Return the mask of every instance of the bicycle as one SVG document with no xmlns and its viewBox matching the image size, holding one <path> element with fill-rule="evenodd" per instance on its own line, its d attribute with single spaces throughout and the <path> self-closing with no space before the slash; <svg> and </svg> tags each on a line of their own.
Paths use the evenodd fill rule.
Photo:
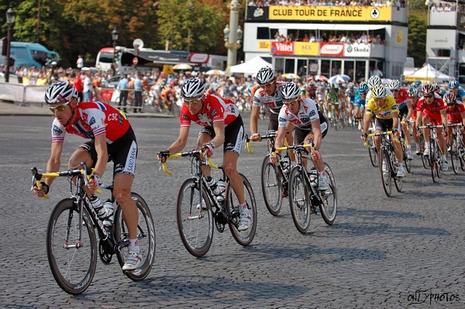
<svg viewBox="0 0 465 309">
<path fill-rule="evenodd" d="M 437 141 L 437 135 L 436 128 L 443 128 L 443 125 L 431 125 L 429 124 L 424 126 L 419 126 L 419 129 L 424 129 L 426 128 L 430 130 L 430 150 L 429 155 L 427 159 L 431 172 L 431 176 L 434 183 L 438 182 L 441 175 L 440 173 L 441 159 L 440 155 L 441 153 L 439 145 Z"/>
<path fill-rule="evenodd" d="M 126 225 L 123 220 L 122 208 L 117 204 L 112 196 L 110 201 L 116 205 L 113 225 L 111 230 L 107 230 L 90 203 L 89 197 L 84 190 L 83 187 L 88 185 L 89 175 L 85 164 L 81 163 L 79 168 L 56 172 L 39 173 L 37 168 L 32 168 L 32 178 L 33 186 L 39 186 L 43 177 L 68 177 L 71 196 L 58 202 L 51 213 L 47 229 L 46 244 L 48 261 L 53 275 L 57 283 L 65 292 L 75 295 L 83 293 L 91 284 L 96 271 L 97 255 L 97 238 L 95 233 L 96 229 L 99 240 L 98 248 L 101 261 L 106 265 L 110 264 L 112 258 L 115 253 L 121 268 L 128 254 L 129 239 Z M 156 244 L 154 223 L 150 210 L 146 202 L 139 194 L 132 192 L 132 198 L 136 201 L 136 205 L 139 211 L 139 220 L 137 238 L 145 260 L 141 267 L 135 270 L 122 272 L 133 281 L 139 281 L 144 279 L 149 275 L 154 261 Z M 112 193 L 113 186 L 103 187 Z"/>
<path fill-rule="evenodd" d="M 269 212 L 274 216 L 279 216 L 282 206 L 282 199 L 288 195 L 288 188 L 289 174 L 291 163 L 289 156 L 287 154 L 280 157 L 276 165 L 270 162 L 270 154 L 273 152 L 276 133 L 275 131 L 271 131 L 264 135 L 260 135 L 260 140 L 267 140 L 268 152 L 262 161 L 261 170 L 261 184 L 262 192 L 265 204 Z M 246 148 L 248 152 L 251 152 L 250 139 L 246 136 Z"/>
<path fill-rule="evenodd" d="M 464 125 L 461 123 L 448 124 L 447 127 L 452 128 L 451 143 L 449 151 L 451 162 L 452 167 L 455 174 L 458 174 L 458 170 L 459 164 L 462 171 L 465 171 L 465 147 L 463 141 L 463 137 L 461 129 Z"/>
<path fill-rule="evenodd" d="M 227 224 L 231 233 L 236 242 L 243 246 L 248 246 L 252 241 L 256 233 L 257 217 L 257 210 L 255 196 L 251 185 L 246 177 L 241 173 L 245 190 L 246 200 L 252 219 L 251 225 L 246 231 L 238 231 L 240 215 L 239 204 L 237 199 L 222 168 L 215 165 L 208 159 L 204 159 L 201 150 L 169 154 L 168 159 L 183 157 L 191 157 L 191 172 L 192 176 L 184 181 L 179 190 L 176 205 L 176 214 L 178 230 L 184 246 L 190 254 L 196 257 L 202 257 L 208 252 L 212 242 L 215 226 L 219 233 L 223 233 Z M 206 177 L 202 176 L 201 167 L 207 165 L 214 168 L 222 169 L 222 178 L 226 185 L 224 196 L 224 202 L 219 201 L 207 183 Z M 167 164 L 165 161 L 161 166 L 166 175 L 172 175 L 168 168 Z"/>
<path fill-rule="evenodd" d="M 319 190 L 318 172 L 313 168 L 307 172 L 303 164 L 303 158 L 312 159 L 306 155 L 308 146 L 312 149 L 313 145 L 307 144 L 302 145 L 295 145 L 276 148 L 276 151 L 294 150 L 297 164 L 291 168 L 289 179 L 289 201 L 292 218 L 297 229 L 301 234 L 306 234 L 310 226 L 311 220 L 311 214 L 317 214 L 316 208 L 318 207 L 321 215 L 326 224 L 331 225 L 335 222 L 337 211 L 337 190 L 334 175 L 329 165 L 325 163 L 325 167 L 324 171 L 327 175 L 330 183 L 328 190 Z"/>
<path fill-rule="evenodd" d="M 387 131 L 385 132 L 377 132 L 369 134 L 368 133 L 368 137 L 380 136 L 381 142 L 380 149 L 378 153 L 378 165 L 381 176 L 382 183 L 384 192 L 388 197 L 392 197 L 392 179 L 398 192 L 402 192 L 403 186 L 403 182 L 402 177 L 397 177 L 398 162 L 395 155 L 394 146 L 392 145 L 391 138 L 393 135 L 393 131 Z"/>
</svg>

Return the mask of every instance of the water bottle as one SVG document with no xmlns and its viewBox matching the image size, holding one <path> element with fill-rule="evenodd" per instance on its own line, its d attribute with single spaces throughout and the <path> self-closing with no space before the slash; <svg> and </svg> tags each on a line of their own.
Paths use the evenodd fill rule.
<svg viewBox="0 0 465 309">
<path fill-rule="evenodd" d="M 313 188 L 317 188 L 318 184 L 318 175 L 316 170 L 312 170 L 307 174 L 309 175 L 310 183 Z"/>
</svg>

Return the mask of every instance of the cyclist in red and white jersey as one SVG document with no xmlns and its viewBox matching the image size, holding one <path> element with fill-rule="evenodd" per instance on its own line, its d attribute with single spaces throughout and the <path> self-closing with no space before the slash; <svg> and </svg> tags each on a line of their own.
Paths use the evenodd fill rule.
<svg viewBox="0 0 465 309">
<path fill-rule="evenodd" d="M 420 98 L 417 104 L 417 111 L 420 112 L 417 116 L 417 126 L 419 126 L 420 122 L 424 125 L 447 125 L 447 119 L 446 112 L 447 106 L 443 100 L 435 92 L 435 88 L 430 84 L 425 84 L 422 88 L 422 98 Z M 441 157 L 441 170 L 446 171 L 448 170 L 448 164 L 446 156 L 446 141 L 443 128 L 437 128 L 437 133 L 438 143 L 442 154 Z M 425 139 L 425 148 L 424 155 L 427 156 L 430 154 L 430 130 L 425 128 L 423 132 Z"/>
<path fill-rule="evenodd" d="M 99 102 L 84 102 L 78 103 L 78 96 L 72 85 L 66 81 L 53 84 L 46 90 L 45 99 L 55 117 L 52 124 L 51 133 L 52 137 L 51 144 L 51 153 L 47 165 L 46 172 L 54 172 L 59 170 L 63 144 L 66 134 L 71 134 L 90 139 L 87 143 L 80 145 L 71 156 L 68 164 L 69 168 L 77 168 L 82 161 L 89 167 L 94 167 L 93 180 L 87 191 L 92 196 L 97 188 L 102 184 L 100 180 L 104 173 L 108 161 L 112 160 L 114 164 L 113 173 L 114 186 L 113 193 L 117 203 L 122 207 L 124 218 L 128 227 L 130 244 L 128 258 L 123 266 L 123 270 L 133 270 L 139 267 L 142 262 L 142 257 L 137 241 L 137 235 L 138 213 L 135 202 L 131 197 L 131 189 L 135 173 L 138 148 L 135 135 L 126 117 L 118 110 L 107 104 Z M 45 178 L 41 188 L 34 188 L 34 192 L 41 197 L 47 194 L 54 178 Z"/>
<path fill-rule="evenodd" d="M 279 113 L 279 126 L 277 136 L 275 142 L 275 148 L 281 147 L 284 143 L 284 138 L 286 133 L 289 129 L 294 130 L 294 144 L 314 144 L 311 154 L 314 164 L 319 173 L 319 189 L 326 190 L 329 188 L 329 181 L 324 173 L 324 163 L 320 149 L 323 137 L 327 134 L 328 128 L 328 124 L 325 118 L 320 112 L 315 101 L 308 98 L 302 99 L 300 95 L 300 89 L 295 83 L 289 82 L 279 89 L 284 100 L 284 104 Z M 275 163 L 277 161 L 276 154 L 271 157 L 271 162 Z"/>
<path fill-rule="evenodd" d="M 207 87 L 206 83 L 198 78 L 191 78 L 182 85 L 181 92 L 184 103 L 179 116 L 180 130 L 177 139 L 169 146 L 167 150 L 163 151 L 158 154 L 158 160 L 164 162 L 170 153 L 175 153 L 183 150 L 187 143 L 191 122 L 194 121 L 202 127 L 197 140 L 197 148 L 204 150 L 207 156 L 213 155 L 214 149 L 223 145 L 224 156 L 223 157 L 223 168 L 238 198 L 240 205 L 240 221 L 238 230 L 243 231 L 249 228 L 251 221 L 251 214 L 245 199 L 244 188 L 243 181 L 237 170 L 237 163 L 244 138 L 244 131 L 243 122 L 238 110 L 233 101 L 225 99 L 216 95 L 209 95 L 205 93 Z M 210 169 L 206 166 L 202 166 L 202 172 L 205 177 L 210 178 Z"/>
<path fill-rule="evenodd" d="M 276 131 L 278 128 L 278 117 L 279 111 L 283 105 L 282 98 L 279 89 L 286 82 L 278 82 L 276 79 L 276 75 L 273 69 L 269 67 L 263 67 L 258 72 L 256 76 L 256 81 L 260 87 L 256 91 L 253 98 L 253 103 L 250 121 L 251 140 L 255 141 L 259 140 L 260 135 L 258 132 L 258 122 L 260 109 L 263 105 L 269 112 L 269 119 L 268 130 Z M 292 138 L 289 134 L 288 142 L 292 142 Z"/>
<path fill-rule="evenodd" d="M 391 91 L 394 98 L 398 106 L 399 112 L 400 125 L 405 138 L 406 154 L 408 160 L 412 160 L 411 142 L 411 138 L 409 132 L 409 125 L 407 121 L 406 121 L 409 111 L 408 105 L 409 101 L 409 96 L 407 91 L 405 88 L 401 88 L 400 80 L 393 80 L 388 84 L 387 88 Z"/>
<path fill-rule="evenodd" d="M 411 85 L 408 90 L 408 94 L 409 98 L 407 100 L 408 112 L 407 117 L 406 117 L 408 121 L 412 123 L 413 135 L 416 145 L 416 154 L 419 155 L 421 154 L 421 148 L 419 144 L 420 141 L 419 136 L 417 130 L 416 120 L 417 116 L 417 106 L 419 99 L 421 95 L 420 89 L 419 89 L 413 85 Z"/>
</svg>

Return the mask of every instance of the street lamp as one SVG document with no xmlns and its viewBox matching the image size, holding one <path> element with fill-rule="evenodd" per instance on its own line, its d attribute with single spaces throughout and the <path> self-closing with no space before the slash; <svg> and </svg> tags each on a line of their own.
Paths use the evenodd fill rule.
<svg viewBox="0 0 465 309">
<path fill-rule="evenodd" d="M 115 59 L 116 51 L 116 43 L 118 39 L 118 32 L 115 27 L 111 33 L 112 37 L 113 53 L 112 67 L 113 75 L 115 74 L 116 68 L 115 69 L 116 63 Z"/>
<path fill-rule="evenodd" d="M 238 25 L 238 12 L 240 6 L 238 0 L 231 0 L 230 7 L 230 16 L 229 25 L 230 26 L 226 25 L 223 31 L 224 35 L 225 46 L 228 50 L 227 63 L 227 70 L 232 66 L 236 64 L 237 58 L 237 51 L 241 46 L 241 42 L 243 33 L 242 29 Z"/>
<path fill-rule="evenodd" d="M 15 15 L 16 13 L 14 9 L 10 8 L 6 11 L 6 18 L 8 27 L 7 34 L 7 47 L 6 62 L 5 60 L 6 65 L 5 78 L 5 82 L 9 82 L 9 77 L 10 61 L 11 41 L 12 31 L 12 27 L 15 21 Z"/>
</svg>

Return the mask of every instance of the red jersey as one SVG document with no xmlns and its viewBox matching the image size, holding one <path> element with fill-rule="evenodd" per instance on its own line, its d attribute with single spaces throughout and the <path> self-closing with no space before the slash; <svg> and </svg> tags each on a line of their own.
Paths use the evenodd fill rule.
<svg viewBox="0 0 465 309">
<path fill-rule="evenodd" d="M 424 113 L 422 114 L 426 116 L 427 116 L 436 123 L 441 123 L 441 110 L 443 110 L 447 108 L 447 106 L 445 102 L 440 98 L 439 97 L 435 97 L 433 102 L 429 104 L 427 104 L 425 98 L 423 97 L 418 100 L 417 107 L 417 111 Z"/>
<path fill-rule="evenodd" d="M 180 118 L 179 119 L 181 127 L 191 125 L 192 120 L 201 126 L 206 127 L 213 126 L 213 122 L 224 122 L 225 127 L 239 117 L 239 111 L 234 104 L 232 100 L 226 99 L 216 95 L 207 94 L 202 101 L 202 108 L 199 113 L 195 114 L 196 115 L 191 114 L 187 105 L 183 104 L 180 114 Z"/>
<path fill-rule="evenodd" d="M 78 76 L 77 76 L 74 82 L 74 86 L 77 92 L 83 92 L 83 83 L 81 77 L 80 79 L 80 75 Z"/>
<path fill-rule="evenodd" d="M 398 107 L 402 107 L 403 103 L 404 103 L 409 99 L 408 92 L 405 88 L 400 88 L 398 92 L 396 93 L 395 93 L 394 97 L 396 101 L 396 103 L 400 106 Z"/>
<path fill-rule="evenodd" d="M 449 105 L 447 107 L 447 114 L 448 122 L 453 123 L 461 123 L 462 121 L 462 113 L 464 113 L 465 111 L 465 106 L 462 104 L 464 103 L 459 103 L 455 104 Z"/>
<path fill-rule="evenodd" d="M 99 102 L 80 102 L 76 110 L 78 117 L 75 123 L 66 125 L 65 127 L 55 118 L 52 124 L 51 132 L 52 136 L 52 142 L 63 142 L 66 133 L 80 136 L 89 139 L 93 139 L 97 136 L 104 134 L 106 135 L 107 143 L 111 144 L 112 143 L 123 136 L 127 132 L 130 127 L 129 121 L 126 118 L 119 110 L 105 103 Z"/>
</svg>

